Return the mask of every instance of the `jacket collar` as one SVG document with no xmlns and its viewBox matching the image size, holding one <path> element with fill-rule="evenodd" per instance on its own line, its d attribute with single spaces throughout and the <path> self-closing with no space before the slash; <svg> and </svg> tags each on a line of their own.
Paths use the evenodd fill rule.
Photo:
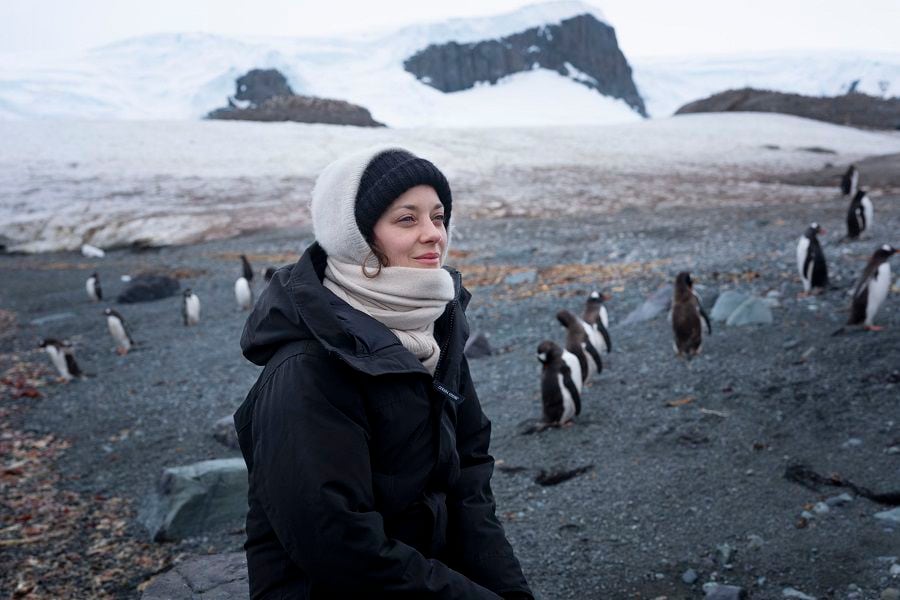
<svg viewBox="0 0 900 600">
<path fill-rule="evenodd" d="M 353 368 L 366 374 L 375 376 L 390 373 L 421 373 L 430 376 L 429 372 L 413 354 L 403 347 L 398 338 L 385 326 L 370 316 L 353 308 L 322 285 L 328 255 L 317 243 L 312 243 L 292 271 L 288 284 L 298 314 L 312 335 L 330 352 L 336 355 Z M 453 342 L 453 331 L 443 323 L 458 307 L 464 310 L 471 295 L 461 287 L 461 276 L 456 270 L 448 268 L 455 284 L 455 295 L 436 324 L 435 331 L 436 338 L 442 349 L 442 356 L 437 371 L 447 359 L 444 353 L 461 352 L 462 348 L 455 348 Z"/>
</svg>

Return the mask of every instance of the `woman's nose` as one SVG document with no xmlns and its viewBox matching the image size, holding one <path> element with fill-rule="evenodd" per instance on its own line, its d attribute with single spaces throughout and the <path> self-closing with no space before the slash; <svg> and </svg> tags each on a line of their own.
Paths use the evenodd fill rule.
<svg viewBox="0 0 900 600">
<path fill-rule="evenodd" d="M 442 230 L 442 226 L 436 225 L 434 221 L 428 220 L 424 225 L 421 232 L 421 241 L 425 243 L 434 243 L 439 241 L 443 238 Z"/>
</svg>

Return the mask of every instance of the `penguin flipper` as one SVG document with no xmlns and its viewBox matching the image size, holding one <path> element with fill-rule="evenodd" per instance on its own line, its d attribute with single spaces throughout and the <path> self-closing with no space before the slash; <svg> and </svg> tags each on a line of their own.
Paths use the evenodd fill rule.
<svg viewBox="0 0 900 600">
<path fill-rule="evenodd" d="M 709 317 L 702 305 L 698 299 L 698 308 L 700 315 L 706 323 L 707 328 L 707 332 L 710 336 L 712 333 L 711 323 Z"/>
<path fill-rule="evenodd" d="M 612 352 L 612 347 L 611 338 L 607 329 L 602 323 L 603 322 L 598 321 L 595 325 L 598 331 L 602 336 L 606 344 L 607 352 Z"/>
<path fill-rule="evenodd" d="M 71 350 L 66 350 L 64 353 L 67 367 L 70 374 L 74 377 L 83 377 L 84 375 L 80 369 Z"/>
<path fill-rule="evenodd" d="M 568 367 L 564 367 L 561 371 L 563 378 L 563 383 L 571 395 L 575 408 L 575 414 L 580 416 L 581 406 L 580 394 L 571 376 L 571 371 Z"/>
<path fill-rule="evenodd" d="M 596 348 L 590 342 L 586 342 L 585 349 L 594 361 L 597 367 L 597 374 L 601 373 L 603 369 L 602 360 L 600 355 Z"/>
<path fill-rule="evenodd" d="M 102 293 L 102 290 L 99 282 L 98 280 L 95 284 L 95 291 L 98 301 L 103 299 Z"/>
</svg>

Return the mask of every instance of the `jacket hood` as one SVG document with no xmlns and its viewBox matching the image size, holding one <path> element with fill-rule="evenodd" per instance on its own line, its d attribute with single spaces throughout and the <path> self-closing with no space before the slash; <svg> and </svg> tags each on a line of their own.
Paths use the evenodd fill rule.
<svg viewBox="0 0 900 600">
<path fill-rule="evenodd" d="M 406 349 L 389 329 L 372 317 L 353 308 L 322 285 L 328 255 L 318 243 L 313 243 L 296 264 L 278 270 L 262 292 L 244 326 L 241 338 L 242 352 L 247 359 L 260 366 L 265 365 L 283 345 L 298 341 L 315 339 L 329 352 L 337 355 L 355 369 L 371 375 L 401 372 L 428 372 L 416 357 Z M 449 334 L 449 327 L 441 324 L 457 304 L 464 310 L 471 295 L 462 288 L 460 275 L 457 271 L 447 268 L 454 280 L 456 295 L 435 325 L 435 336 L 441 344 L 440 334 Z"/>
</svg>

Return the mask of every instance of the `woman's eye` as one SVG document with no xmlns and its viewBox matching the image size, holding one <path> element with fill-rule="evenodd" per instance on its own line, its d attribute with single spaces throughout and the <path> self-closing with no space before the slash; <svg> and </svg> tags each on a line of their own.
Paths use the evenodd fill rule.
<svg viewBox="0 0 900 600">
<path fill-rule="evenodd" d="M 439 214 L 432 217 L 432 220 L 437 221 L 443 222 L 444 220 L 444 216 L 443 214 Z"/>
<path fill-rule="evenodd" d="M 410 223 L 414 222 L 414 218 L 410 215 L 406 215 L 406 216 L 401 217 L 398 222 L 401 223 Z"/>
</svg>

